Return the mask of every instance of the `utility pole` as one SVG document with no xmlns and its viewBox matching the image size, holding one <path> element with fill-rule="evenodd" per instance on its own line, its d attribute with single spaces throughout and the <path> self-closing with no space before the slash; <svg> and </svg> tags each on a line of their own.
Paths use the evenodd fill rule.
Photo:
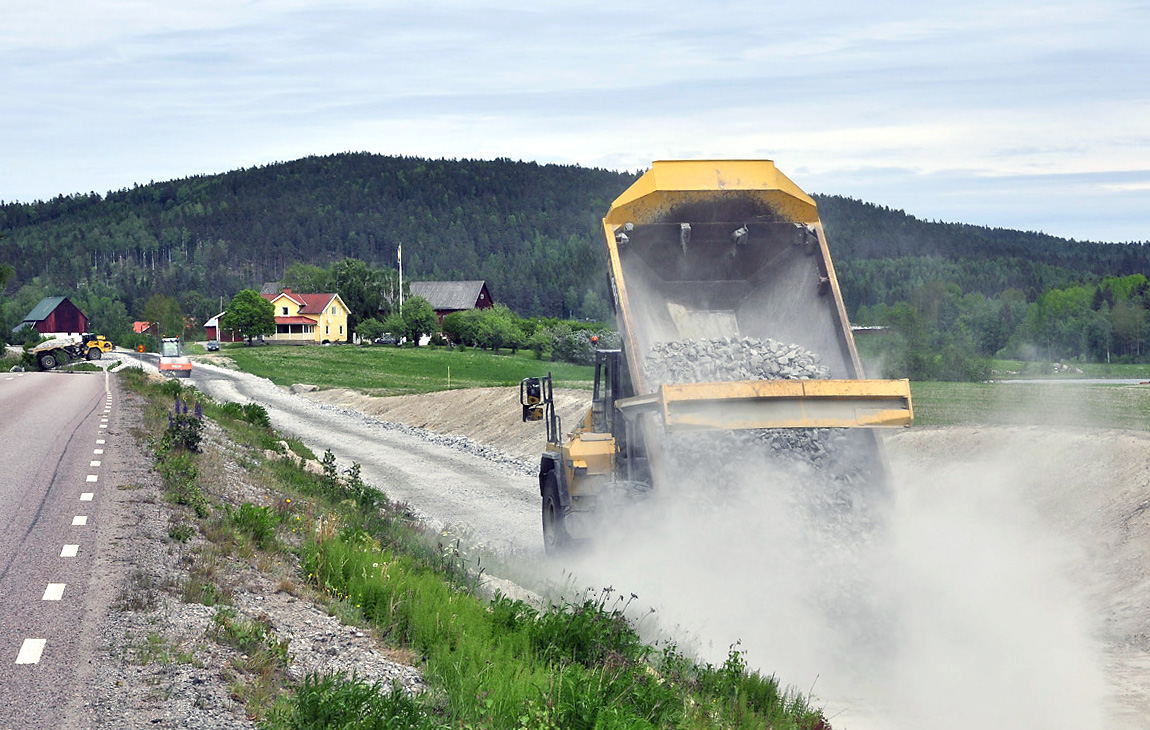
<svg viewBox="0 0 1150 730">
<path fill-rule="evenodd" d="M 397 255 L 399 267 L 399 309 L 402 310 L 403 302 L 403 282 L 402 259 L 402 244 L 400 243 L 397 249 Z"/>
</svg>

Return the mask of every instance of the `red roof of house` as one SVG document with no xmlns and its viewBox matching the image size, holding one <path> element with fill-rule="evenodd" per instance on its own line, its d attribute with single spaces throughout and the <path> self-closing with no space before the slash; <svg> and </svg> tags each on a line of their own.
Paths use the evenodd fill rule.
<svg viewBox="0 0 1150 730">
<path fill-rule="evenodd" d="M 300 306 L 299 314 L 320 314 L 337 295 L 330 293 L 321 293 L 305 294 L 295 293 L 289 288 L 285 288 L 282 293 L 261 294 L 262 297 L 269 301 L 273 301 L 282 295 L 286 296 Z"/>
<path fill-rule="evenodd" d="M 316 320 L 307 317 L 299 316 L 277 316 L 275 319 L 276 324 L 292 325 L 299 324 L 305 325 L 309 324 L 313 325 L 316 324 Z"/>
</svg>

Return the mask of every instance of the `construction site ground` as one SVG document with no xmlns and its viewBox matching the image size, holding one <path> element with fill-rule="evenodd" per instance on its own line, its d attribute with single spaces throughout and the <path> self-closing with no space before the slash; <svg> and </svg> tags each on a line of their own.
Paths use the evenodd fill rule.
<svg viewBox="0 0 1150 730">
<path fill-rule="evenodd" d="M 943 663 L 934 677 L 908 677 L 904 688 L 870 688 L 885 695 L 882 704 L 910 701 L 898 695 L 916 693 L 927 703 L 946 695 L 961 703 L 1016 703 L 1033 708 L 1047 704 L 1063 682 L 1085 698 L 1098 695 L 1107 727 L 1141 728 L 1150 714 L 1150 477 L 1150 433 L 1141 431 L 1033 426 L 918 427 L 884 433 L 900 513 L 908 513 L 900 536 L 906 557 L 930 562 L 900 567 L 915 588 L 905 631 L 926 653 L 939 641 L 965 641 L 959 637 L 938 638 L 952 629 L 957 635 L 981 625 L 987 636 L 969 644 L 993 643 L 1001 647 L 1002 667 L 956 666 L 953 658 L 972 648 L 936 647 Z M 465 436 L 529 462 L 537 460 L 543 439 L 541 424 L 520 422 L 516 388 L 486 388 L 379 399 L 344 390 L 324 390 L 304 394 L 310 399 L 440 433 Z M 587 392 L 556 392 L 558 409 L 568 430 L 586 407 Z M 863 718 L 848 711 L 848 726 L 862 726 Z M 987 677 L 1001 683 L 997 690 L 987 689 Z M 923 682 L 934 682 L 936 689 L 923 690 Z"/>
</svg>

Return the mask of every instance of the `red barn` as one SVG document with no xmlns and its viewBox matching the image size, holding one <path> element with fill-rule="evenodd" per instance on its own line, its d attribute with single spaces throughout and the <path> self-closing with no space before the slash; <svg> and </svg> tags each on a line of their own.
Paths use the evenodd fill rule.
<svg viewBox="0 0 1150 730">
<path fill-rule="evenodd" d="M 414 282 L 410 283 L 410 295 L 420 296 L 429 301 L 441 324 L 446 315 L 459 311 L 491 308 L 494 304 L 484 280 L 473 280 L 471 281 L 434 281 Z"/>
<path fill-rule="evenodd" d="M 30 326 L 42 334 L 80 334 L 88 331 L 88 318 L 66 297 L 46 297 L 37 304 L 13 330 L 14 333 L 26 326 Z"/>
</svg>

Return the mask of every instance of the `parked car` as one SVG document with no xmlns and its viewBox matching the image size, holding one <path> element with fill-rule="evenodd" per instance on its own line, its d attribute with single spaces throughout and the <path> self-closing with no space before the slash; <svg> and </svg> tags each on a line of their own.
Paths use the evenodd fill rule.
<svg viewBox="0 0 1150 730">
<path fill-rule="evenodd" d="M 220 345 L 218 341 L 214 339 L 207 341 L 206 348 L 209 351 L 220 351 Z"/>
<path fill-rule="evenodd" d="M 397 339 L 393 336 L 389 334 L 385 334 L 379 337 L 378 337 L 373 340 L 374 344 L 391 345 L 398 345 L 399 343 Z"/>
</svg>

